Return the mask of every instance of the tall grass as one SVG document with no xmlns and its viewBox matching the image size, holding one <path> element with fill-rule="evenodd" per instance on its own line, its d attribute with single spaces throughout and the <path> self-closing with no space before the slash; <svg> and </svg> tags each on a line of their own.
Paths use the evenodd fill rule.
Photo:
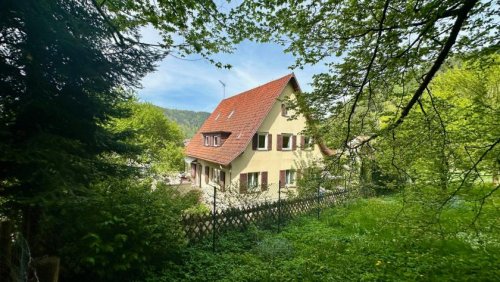
<svg viewBox="0 0 500 282">
<path fill-rule="evenodd" d="M 200 245 L 187 250 L 184 264 L 171 267 L 161 275 L 152 276 L 151 280 L 218 281 L 498 281 L 500 274 L 499 198 L 494 195 L 487 200 L 481 210 L 481 215 L 477 218 L 477 202 L 469 201 L 477 198 L 478 191 L 461 194 L 451 201 L 441 212 L 437 212 L 442 199 L 436 200 L 436 191 L 430 189 L 389 196 L 358 200 L 324 211 L 319 221 L 311 216 L 304 216 L 294 221 L 279 234 L 252 228 L 246 232 L 227 234 L 220 239 L 217 253 L 210 252 L 209 246 Z"/>
</svg>

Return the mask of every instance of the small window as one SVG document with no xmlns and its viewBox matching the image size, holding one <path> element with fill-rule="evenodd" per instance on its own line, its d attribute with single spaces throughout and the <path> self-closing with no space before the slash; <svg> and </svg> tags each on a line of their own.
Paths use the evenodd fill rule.
<svg viewBox="0 0 500 282">
<path fill-rule="evenodd" d="M 205 136 L 204 146 L 205 145 L 206 146 L 210 146 L 210 136 Z"/>
<path fill-rule="evenodd" d="M 308 136 L 305 136 L 304 139 L 304 146 L 305 150 L 307 148 L 312 148 L 313 146 L 313 141 L 312 137 Z"/>
<path fill-rule="evenodd" d="M 285 173 L 285 184 L 288 186 L 293 186 L 295 183 L 295 171 L 291 170 L 286 170 Z"/>
<path fill-rule="evenodd" d="M 218 120 L 219 116 L 220 118 L 220 113 L 218 113 L 215 119 L 216 120 Z"/>
<path fill-rule="evenodd" d="M 258 136 L 258 145 L 257 149 L 260 150 L 267 150 L 268 144 L 268 134 L 266 133 L 262 133 L 264 134 L 259 133 Z"/>
<path fill-rule="evenodd" d="M 283 135 L 282 138 L 282 150 L 291 150 L 292 148 L 292 135 Z"/>
<path fill-rule="evenodd" d="M 217 135 L 213 137 L 214 139 L 214 146 L 220 146 L 220 136 L 217 136 Z"/>
<path fill-rule="evenodd" d="M 288 117 L 288 111 L 286 106 L 283 102 L 281 105 L 281 112 L 282 116 L 287 117 Z"/>
<path fill-rule="evenodd" d="M 228 119 L 231 118 L 234 113 L 234 110 L 232 110 L 228 116 Z"/>
<path fill-rule="evenodd" d="M 248 173 L 248 189 L 250 190 L 254 190 L 258 189 L 259 185 L 259 180 L 258 182 L 259 175 L 258 171 L 257 173 Z"/>
</svg>

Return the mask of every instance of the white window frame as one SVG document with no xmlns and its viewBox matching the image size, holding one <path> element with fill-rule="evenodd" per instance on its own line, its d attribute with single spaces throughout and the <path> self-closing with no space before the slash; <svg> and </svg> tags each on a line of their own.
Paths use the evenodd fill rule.
<svg viewBox="0 0 500 282">
<path fill-rule="evenodd" d="M 281 141 L 282 145 L 282 150 L 284 151 L 288 151 L 292 150 L 293 146 L 293 135 L 291 134 L 282 134 L 282 143 Z M 285 144 L 284 142 L 284 138 L 287 137 L 289 138 L 288 147 L 285 147 L 284 144 Z"/>
<path fill-rule="evenodd" d="M 248 191 L 258 191 L 259 189 L 259 179 L 260 173 L 258 172 L 254 172 L 252 173 L 247 173 L 247 181 Z"/>
<path fill-rule="evenodd" d="M 268 150 L 268 142 L 269 134 L 267 133 L 258 133 L 257 136 L 257 150 Z M 265 140 L 264 143 L 264 147 L 260 147 L 260 137 L 263 136 L 264 136 Z"/>
<path fill-rule="evenodd" d="M 206 146 L 210 146 L 210 136 L 209 135 L 205 135 L 205 139 L 204 144 Z"/>
<path fill-rule="evenodd" d="M 285 170 L 285 186 L 287 187 L 291 187 L 295 186 L 296 178 L 296 174 L 294 170 Z"/>
<path fill-rule="evenodd" d="M 213 146 L 217 147 L 220 146 L 220 136 L 218 135 L 214 135 L 213 138 Z"/>
</svg>

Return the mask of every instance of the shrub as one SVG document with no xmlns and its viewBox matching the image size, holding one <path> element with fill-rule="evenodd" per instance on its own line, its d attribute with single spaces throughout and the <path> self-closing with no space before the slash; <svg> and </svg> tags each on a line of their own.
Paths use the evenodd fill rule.
<svg viewBox="0 0 500 282">
<path fill-rule="evenodd" d="M 61 256 L 62 274 L 64 280 L 101 281 L 120 281 L 138 279 L 146 272 L 163 267 L 167 262 L 176 262 L 180 260 L 180 253 L 186 244 L 179 218 L 182 211 L 195 203 L 194 198 L 180 196 L 176 191 L 160 185 L 152 192 L 149 182 L 137 184 L 130 181 L 110 181 L 96 185 L 94 195 L 68 204 L 52 207 L 60 210 L 59 216 L 46 219 L 44 232 L 50 234 L 51 242 L 50 252 Z"/>
</svg>

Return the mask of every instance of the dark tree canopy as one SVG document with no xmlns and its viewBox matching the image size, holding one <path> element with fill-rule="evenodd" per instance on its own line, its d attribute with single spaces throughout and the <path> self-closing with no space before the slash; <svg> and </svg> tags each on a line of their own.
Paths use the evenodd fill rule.
<svg viewBox="0 0 500 282">
<path fill-rule="evenodd" d="M 27 1 L 8 0 L 0 2 L 0 152 L 0 217 L 14 221 L 27 241 L 34 256 L 44 254 L 44 239 L 37 237 L 40 232 L 39 222 L 46 216 L 60 212 L 52 206 L 68 201 L 80 200 L 92 193 L 91 184 L 110 177 L 122 178 L 128 176 L 131 168 L 113 161 L 112 154 L 128 153 L 138 149 L 124 141 L 130 133 L 126 131 L 118 132 L 110 130 L 106 125 L 112 118 L 126 117 L 130 112 L 118 105 L 130 99 L 130 91 L 122 90 L 138 87 L 140 79 L 153 70 L 157 61 L 167 55 L 185 56 L 196 52 L 207 58 L 214 53 L 228 48 L 228 43 L 222 33 L 224 19 L 212 1 L 195 1 L 67 0 Z M 163 40 L 155 44 L 141 42 L 139 29 L 146 26 L 151 26 L 159 31 Z"/>
</svg>

